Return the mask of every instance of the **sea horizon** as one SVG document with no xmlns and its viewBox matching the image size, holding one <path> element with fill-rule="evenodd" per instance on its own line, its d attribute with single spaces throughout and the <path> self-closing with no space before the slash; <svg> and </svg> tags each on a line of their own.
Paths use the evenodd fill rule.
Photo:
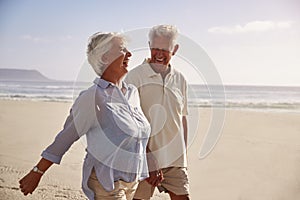
<svg viewBox="0 0 300 200">
<path fill-rule="evenodd" d="M 189 84 L 188 103 L 189 107 L 214 107 L 223 108 L 244 109 L 267 110 L 292 111 L 300 111 L 300 86 L 274 86 L 252 85 L 215 85 Z M 60 102 L 73 102 L 80 92 L 92 85 L 92 82 L 62 81 L 53 80 L 49 81 L 6 81 L 0 80 L 0 99 L 13 100 L 47 101 Z"/>
</svg>

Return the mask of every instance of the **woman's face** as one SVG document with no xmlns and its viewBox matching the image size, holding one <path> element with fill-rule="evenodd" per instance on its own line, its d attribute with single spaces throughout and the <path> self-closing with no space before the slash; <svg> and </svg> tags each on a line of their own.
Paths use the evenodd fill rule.
<svg viewBox="0 0 300 200">
<path fill-rule="evenodd" d="M 115 73 L 122 75 L 126 74 L 128 71 L 126 68 L 128 67 L 129 57 L 131 57 L 131 53 L 126 49 L 125 45 L 121 39 L 119 38 L 113 38 L 112 41 L 112 46 L 108 53 L 106 55 L 108 62 L 109 66 L 107 67 Z"/>
</svg>

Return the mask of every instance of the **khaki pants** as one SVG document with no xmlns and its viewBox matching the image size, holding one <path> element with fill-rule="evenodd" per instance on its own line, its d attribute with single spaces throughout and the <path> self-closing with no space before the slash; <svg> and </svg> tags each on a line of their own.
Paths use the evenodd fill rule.
<svg viewBox="0 0 300 200">
<path fill-rule="evenodd" d="M 138 185 L 138 182 L 132 182 L 128 183 L 121 180 L 117 181 L 114 183 L 115 189 L 112 191 L 106 191 L 99 182 L 96 175 L 95 171 L 93 169 L 89 179 L 88 182 L 88 187 L 95 192 L 95 200 L 132 200 Z"/>
</svg>

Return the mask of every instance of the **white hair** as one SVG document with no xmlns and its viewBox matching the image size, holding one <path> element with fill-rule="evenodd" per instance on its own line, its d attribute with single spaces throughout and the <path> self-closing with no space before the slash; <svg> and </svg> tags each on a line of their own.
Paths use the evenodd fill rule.
<svg viewBox="0 0 300 200">
<path fill-rule="evenodd" d="M 149 38 L 150 44 L 153 43 L 154 38 L 157 37 L 166 37 L 170 39 L 171 43 L 171 49 L 173 49 L 176 43 L 176 40 L 178 36 L 178 31 L 176 27 L 177 26 L 171 25 L 159 25 L 152 27 L 149 32 Z"/>
<path fill-rule="evenodd" d="M 112 45 L 112 39 L 115 38 L 120 38 L 125 44 L 126 40 L 124 36 L 119 33 L 113 32 L 105 33 L 99 32 L 94 34 L 89 38 L 89 40 L 87 48 L 87 58 L 89 63 L 93 68 L 97 75 L 102 76 L 103 73 L 108 66 L 108 63 L 105 63 L 102 59 L 103 55 L 109 51 L 111 49 Z"/>
</svg>

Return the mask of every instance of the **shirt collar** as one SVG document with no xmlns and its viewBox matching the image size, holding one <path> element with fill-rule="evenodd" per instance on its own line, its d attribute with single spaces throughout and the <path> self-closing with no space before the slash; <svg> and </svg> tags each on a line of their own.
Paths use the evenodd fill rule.
<svg viewBox="0 0 300 200">
<path fill-rule="evenodd" d="M 105 89 L 111 85 L 111 83 L 103 79 L 97 77 L 96 79 L 95 77 L 94 84 L 95 84 L 100 87 L 104 89 Z"/>
<path fill-rule="evenodd" d="M 108 88 L 110 86 L 116 86 L 110 82 L 103 79 L 97 77 L 96 79 L 95 77 L 94 84 L 95 84 L 100 87 L 104 89 Z M 126 90 L 126 91 L 128 90 L 128 86 L 123 80 L 122 82 L 122 88 L 123 86 Z"/>
</svg>

